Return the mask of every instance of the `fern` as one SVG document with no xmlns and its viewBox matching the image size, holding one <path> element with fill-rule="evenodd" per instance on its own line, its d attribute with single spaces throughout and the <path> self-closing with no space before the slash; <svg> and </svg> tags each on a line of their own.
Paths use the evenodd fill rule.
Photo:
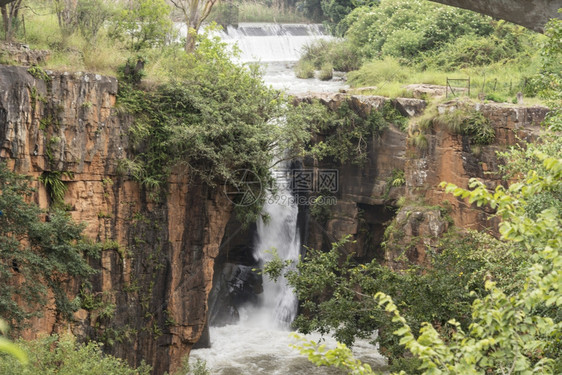
<svg viewBox="0 0 562 375">
<path fill-rule="evenodd" d="M 51 199 L 52 204 L 55 206 L 62 206 L 64 202 L 64 197 L 67 190 L 66 186 L 62 180 L 62 177 L 66 177 L 71 179 L 75 178 L 74 177 L 73 173 L 69 171 L 46 171 L 39 177 L 39 181 L 44 184 Z"/>
</svg>

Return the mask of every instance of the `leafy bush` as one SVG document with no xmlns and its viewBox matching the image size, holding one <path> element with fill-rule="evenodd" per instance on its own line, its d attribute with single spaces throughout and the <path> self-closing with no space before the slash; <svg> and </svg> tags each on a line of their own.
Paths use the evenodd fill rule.
<svg viewBox="0 0 562 375">
<path fill-rule="evenodd" d="M 295 73 L 297 78 L 306 79 L 313 78 L 315 73 L 315 67 L 313 63 L 305 60 L 300 60 L 295 67 Z"/>
<path fill-rule="evenodd" d="M 448 43 L 441 48 L 438 53 L 433 52 L 424 54 L 421 66 L 425 68 L 430 67 L 438 67 L 446 70 L 450 70 L 475 66 L 483 66 L 499 62 L 505 62 L 509 60 L 516 60 L 528 54 L 532 51 L 532 42 L 537 38 L 533 38 L 525 33 L 520 33 L 519 37 L 514 30 L 512 38 L 499 37 L 495 34 L 490 36 L 481 36 L 465 35 L 458 38 L 452 42 Z"/>
<path fill-rule="evenodd" d="M 331 63 L 325 63 L 321 68 L 320 73 L 319 71 L 318 77 L 319 79 L 324 81 L 329 80 L 333 78 L 333 67 Z"/>
<path fill-rule="evenodd" d="M 450 131 L 455 134 L 460 134 L 468 136 L 474 144 L 481 145 L 486 145 L 492 143 L 495 139 L 495 131 L 488 119 L 485 118 L 482 113 L 470 107 L 462 106 L 461 107 L 452 111 L 448 111 L 435 117 L 433 120 L 433 124 L 444 126 Z"/>
<path fill-rule="evenodd" d="M 345 34 L 349 41 L 360 50 L 362 55 L 369 59 L 376 58 L 387 55 L 403 59 L 410 63 L 422 52 L 436 50 L 446 43 L 451 42 L 461 36 L 473 34 L 477 36 L 489 35 L 493 30 L 490 18 L 476 13 L 456 8 L 438 5 L 430 2 L 422 1 L 396 0 L 382 0 L 380 5 L 365 6 L 357 8 L 342 21 L 342 28 L 347 30 Z"/>
<path fill-rule="evenodd" d="M 356 49 L 349 43 L 343 40 L 333 40 L 329 41 L 321 39 L 310 45 L 306 45 L 302 50 L 302 54 L 297 67 L 306 65 L 313 66 L 317 71 L 327 64 L 332 64 L 334 70 L 347 72 L 358 69 L 361 64 L 361 60 L 357 53 Z"/>
<path fill-rule="evenodd" d="M 54 207 L 61 207 L 64 203 L 64 198 L 67 188 L 62 179 L 63 176 L 73 179 L 73 173 L 68 171 L 45 171 L 38 179 L 44 184 L 52 203 Z"/>
<path fill-rule="evenodd" d="M 371 296 L 380 291 L 396 296 L 397 303 L 413 329 L 420 328 L 423 321 L 430 321 L 443 328 L 442 332 L 446 333 L 446 322 L 454 316 L 465 328 L 470 320 L 470 305 L 476 297 L 486 295 L 484 277 L 491 274 L 500 284 L 512 289 L 519 286 L 511 280 L 524 263 L 525 256 L 507 251 L 508 247 L 488 235 L 472 232 L 463 234 L 452 232 L 442 240 L 437 249 L 429 253 L 431 266 L 413 266 L 405 272 L 396 272 L 373 261 L 366 264 L 358 264 L 345 251 L 347 239 L 334 244 L 329 253 L 310 249 L 303 261 L 297 266 L 298 270 L 289 272 L 288 279 L 296 291 L 301 302 L 302 311 L 293 324 L 302 334 L 316 331 L 324 334 L 333 333 L 338 340 L 348 345 L 353 343 L 356 337 L 369 337 L 374 330 L 378 330 L 377 342 L 381 353 L 389 358 L 392 370 L 403 370 L 405 365 L 415 369 L 419 361 L 409 358 L 393 332 L 398 327 L 379 307 Z"/>
<path fill-rule="evenodd" d="M 388 123 L 384 117 L 382 112 L 374 111 L 367 115 L 363 114 L 359 115 L 351 108 L 348 102 L 343 102 L 340 107 L 333 111 L 324 110 L 321 118 L 316 122 L 319 135 L 316 141 L 310 149 L 310 154 L 321 160 L 326 158 L 330 158 L 339 163 L 343 164 L 349 162 L 356 164 L 361 164 L 365 162 L 370 141 L 373 137 L 380 136 L 384 130 L 388 127 Z"/>
<path fill-rule="evenodd" d="M 152 372 L 150 366 L 143 364 L 136 369 L 130 367 L 127 363 L 120 359 L 104 354 L 100 344 L 93 342 L 78 344 L 72 336 L 61 336 L 53 335 L 44 337 L 31 341 L 18 340 L 17 344 L 23 349 L 30 361 L 28 365 L 24 365 L 12 357 L 0 356 L 0 373 L 7 375 L 48 375 L 56 373 L 62 375 L 148 375 Z"/>
<path fill-rule="evenodd" d="M 215 38 L 209 40 L 208 35 L 199 35 L 198 47 L 194 53 L 171 55 L 169 60 L 163 61 L 164 69 L 168 69 L 170 79 L 148 92 L 123 84 L 119 94 L 119 105 L 136 116 L 136 123 L 130 130 L 136 153 L 134 167 L 128 166 L 144 186 L 155 193 L 162 193 L 171 169 L 178 165 L 188 166 L 191 177 L 213 187 L 227 182 L 243 184 L 240 180 L 248 169 L 261 181 L 261 186 L 268 186 L 271 178 L 269 169 L 276 154 L 287 148 L 291 149 L 311 138 L 304 124 L 294 122 L 280 127 L 276 119 L 292 108 L 278 92 L 264 86 L 258 69 L 254 66 L 250 68 L 233 63 L 224 43 Z M 255 191 L 259 199 L 251 206 L 237 205 L 238 214 L 244 216 L 243 221 L 252 222 L 259 215 L 265 194 Z"/>
<path fill-rule="evenodd" d="M 116 10 L 112 5 L 112 3 L 106 0 L 78 0 L 76 12 L 77 14 L 77 24 L 82 35 L 88 43 L 93 44 L 96 42 L 98 33 L 105 23 L 115 15 Z"/>
</svg>

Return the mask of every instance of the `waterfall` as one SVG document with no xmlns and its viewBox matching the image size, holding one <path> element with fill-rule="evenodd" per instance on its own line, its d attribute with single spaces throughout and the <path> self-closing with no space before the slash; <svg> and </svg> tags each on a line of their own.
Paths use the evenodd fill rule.
<svg viewBox="0 0 562 375">
<path fill-rule="evenodd" d="M 275 173 L 278 190 L 276 194 L 268 196 L 263 211 L 269 219 L 265 223 L 263 219 L 258 220 L 256 237 L 254 249 L 254 256 L 262 265 L 272 259 L 272 251 L 274 248 L 281 261 L 291 260 L 294 266 L 298 260 L 300 251 L 300 241 L 297 223 L 298 207 L 293 199 L 292 193 L 289 188 L 289 181 L 283 173 Z M 268 276 L 263 275 L 263 291 L 258 307 L 251 312 L 249 318 L 261 325 L 273 328 L 288 329 L 296 315 L 298 302 L 295 294 L 286 279 L 282 276 L 276 281 L 271 280 Z"/>
<path fill-rule="evenodd" d="M 262 23 L 240 23 L 238 27 L 228 26 L 225 31 L 221 32 L 220 36 L 222 40 L 230 44 L 237 44 L 240 50 L 240 60 L 243 62 L 294 62 L 298 61 L 304 47 L 311 44 L 315 41 L 321 39 L 330 39 L 331 37 L 326 34 L 322 25 L 316 24 L 284 24 Z"/>
<path fill-rule="evenodd" d="M 254 248 L 253 260 L 245 260 L 243 265 L 230 263 L 219 278 L 217 293 L 213 295 L 213 301 L 224 299 L 226 304 L 214 306 L 225 307 L 217 311 L 226 311 L 226 318 L 217 319 L 217 324 L 210 327 L 211 348 L 192 350 L 192 357 L 205 360 L 214 375 L 249 374 L 272 375 L 341 375 L 343 371 L 332 368 L 317 367 L 288 345 L 295 343 L 287 331 L 296 315 L 298 304 L 297 298 L 285 279 L 281 278 L 274 282 L 265 274 L 261 278 L 252 271 L 272 259 L 271 250 L 275 248 L 280 259 L 294 261 L 292 267 L 296 267 L 301 247 L 299 229 L 297 223 L 298 207 L 294 201 L 287 174 L 280 170 L 272 170 L 277 184 L 277 194 L 267 196 L 263 211 L 270 220 L 257 220 L 253 244 L 245 243 L 242 249 Z M 264 82 L 268 85 L 291 94 L 309 92 L 335 92 L 346 86 L 342 78 L 323 82 L 318 79 L 298 79 L 295 75 L 293 68 L 305 45 L 311 44 L 316 40 L 333 38 L 325 33 L 321 25 L 288 24 L 241 24 L 236 28 L 230 26 L 220 33 L 221 39 L 231 45 L 239 45 L 241 62 L 261 62 L 264 69 Z M 362 359 L 371 364 L 384 364 L 384 359 L 365 341 L 365 347 L 356 345 L 354 351 Z M 335 347 L 335 340 L 326 336 L 327 347 Z M 316 341 L 321 339 L 319 334 L 306 336 Z M 228 293 L 236 295 L 229 299 Z M 254 259 L 259 264 L 251 263 Z"/>
</svg>

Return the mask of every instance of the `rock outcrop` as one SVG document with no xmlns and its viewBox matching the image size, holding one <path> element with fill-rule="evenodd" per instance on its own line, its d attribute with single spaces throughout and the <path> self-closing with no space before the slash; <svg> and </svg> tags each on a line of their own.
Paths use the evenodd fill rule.
<svg viewBox="0 0 562 375">
<path fill-rule="evenodd" d="M 130 155 L 127 130 L 133 119 L 119 112 L 116 105 L 118 84 L 116 79 L 95 74 L 32 71 L 38 78 L 33 77 L 25 68 L 0 66 L 0 159 L 16 172 L 33 176 L 37 190 L 34 200 L 45 209 L 50 205 L 48 193 L 36 178 L 42 174 L 57 171 L 72 172 L 73 178 L 63 177 L 67 190 L 64 201 L 66 208 L 75 220 L 86 224 L 85 234 L 93 240 L 104 244 L 100 258 L 89 260 L 99 271 L 89 288 L 74 280 L 68 284 L 68 293 L 88 298 L 96 303 L 83 306 L 69 325 L 59 320 L 52 309 L 48 309 L 43 317 L 34 321 L 26 333 L 28 337 L 70 329 L 78 336 L 97 339 L 105 343 L 105 349 L 137 366 L 142 359 L 153 365 L 155 374 L 172 371 L 179 366 L 181 359 L 199 339 L 206 324 L 208 295 L 212 284 L 214 259 L 218 254 L 223 233 L 230 216 L 231 206 L 226 196 L 191 177 L 188 170 L 177 170 L 170 176 L 166 196 L 155 200 L 146 189 L 128 177 L 121 164 L 122 160 Z"/>
<path fill-rule="evenodd" d="M 485 209 L 477 208 L 444 192 L 439 186 L 443 180 L 467 188 L 469 179 L 478 178 L 492 189 L 504 182 L 498 168 L 501 162 L 495 153 L 522 140 L 530 140 L 536 138 L 548 109 L 541 106 L 525 106 L 489 103 L 472 103 L 476 110 L 481 112 L 495 129 L 495 142 L 489 145 L 476 148 L 471 147 L 469 137 L 452 133 L 444 126 L 434 126 L 425 134 L 428 148 L 420 150 L 408 142 L 408 134 L 391 125 L 378 137 L 373 137 L 369 145 L 367 161 L 363 165 L 349 164 L 341 165 L 328 161 L 317 163 L 309 161 L 306 167 L 317 169 L 337 169 L 339 173 L 339 187 L 336 195 L 337 203 L 331 210 L 331 214 L 321 222 L 313 217 L 309 219 L 307 245 L 316 248 L 329 249 L 331 243 L 350 233 L 357 242 L 347 245 L 347 251 L 355 253 L 359 259 L 377 259 L 393 266 L 405 255 L 411 262 L 425 262 L 427 248 L 435 243 L 439 236 L 452 224 L 458 227 L 495 233 L 498 222 Z M 367 97 L 341 94 L 331 95 L 321 94 L 318 99 L 330 108 L 336 108 L 346 99 L 355 110 L 364 113 L 382 108 L 386 98 L 378 97 Z M 425 107 L 425 101 L 417 99 L 392 99 L 391 104 L 406 116 L 420 115 Z M 381 247 L 385 231 L 391 225 L 400 236 L 391 238 L 396 246 Z M 439 112 L 449 111 L 461 105 L 454 99 L 439 106 Z M 297 99 L 309 101 L 314 97 L 310 95 Z"/>
</svg>

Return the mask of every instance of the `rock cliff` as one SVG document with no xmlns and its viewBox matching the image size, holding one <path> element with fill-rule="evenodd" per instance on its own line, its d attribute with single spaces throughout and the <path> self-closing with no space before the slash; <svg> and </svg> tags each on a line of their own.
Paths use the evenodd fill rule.
<svg viewBox="0 0 562 375">
<path fill-rule="evenodd" d="M 426 132 L 427 147 L 420 150 L 407 140 L 409 135 L 391 124 L 379 137 L 373 137 L 369 144 L 367 161 L 362 166 L 349 163 L 342 165 L 329 161 L 317 163 L 309 160 L 304 167 L 318 169 L 336 169 L 340 172 L 336 206 L 331 208 L 329 216 L 322 222 L 312 216 L 308 222 L 308 237 L 306 242 L 309 247 L 328 249 L 331 243 L 348 234 L 352 235 L 357 242 L 346 247 L 360 259 L 378 259 L 390 265 L 398 266 L 397 260 L 404 256 L 413 262 L 425 262 L 425 252 L 451 224 L 461 228 L 484 230 L 495 233 L 498 224 L 487 211 L 471 206 L 465 201 L 444 193 L 439 185 L 443 180 L 467 188 L 469 179 L 478 178 L 491 188 L 506 182 L 498 172 L 498 167 L 501 163 L 495 153 L 522 140 L 534 139 L 540 132 L 540 125 L 548 111 L 546 107 L 487 103 L 470 103 L 472 107 L 488 120 L 495 132 L 495 140 L 492 144 L 475 148 L 471 146 L 469 137 L 453 133 L 444 126 L 433 126 Z M 388 99 L 381 97 L 341 94 L 330 95 L 322 94 L 315 97 L 333 110 L 347 100 L 355 111 L 365 114 L 373 110 L 380 110 Z M 422 99 L 392 99 L 390 103 L 406 117 L 419 116 L 427 105 Z M 466 104 L 455 100 L 440 104 L 437 109 L 441 114 Z M 384 240 L 391 240 L 395 246 L 380 246 Z M 312 96 L 302 96 L 296 100 L 310 100 Z"/>
<path fill-rule="evenodd" d="M 24 335 L 28 337 L 70 329 L 77 336 L 97 339 L 105 343 L 108 351 L 138 365 L 142 359 L 153 365 L 155 374 L 173 370 L 179 365 L 181 359 L 199 339 L 205 327 L 207 314 L 207 297 L 212 286 L 213 264 L 232 208 L 224 195 L 191 178 L 188 170 L 177 170 L 170 176 L 166 195 L 156 200 L 146 189 L 128 177 L 119 161 L 130 155 L 127 130 L 133 119 L 119 111 L 117 102 L 117 79 L 94 74 L 80 73 L 44 72 L 38 69 L 0 66 L 0 159 L 16 172 L 36 177 L 55 171 L 73 172 L 62 179 L 68 189 L 64 198 L 65 207 L 76 221 L 86 223 L 86 235 L 94 241 L 104 243 L 100 259 L 89 260 L 99 271 L 89 287 L 82 280 L 69 281 L 68 295 L 83 297 L 82 309 L 76 313 L 72 322 L 60 322 L 52 309 L 48 309 L 42 318 L 36 319 Z M 45 187 L 35 179 L 36 194 L 34 198 L 41 207 L 47 208 L 51 202 Z"/>
</svg>

